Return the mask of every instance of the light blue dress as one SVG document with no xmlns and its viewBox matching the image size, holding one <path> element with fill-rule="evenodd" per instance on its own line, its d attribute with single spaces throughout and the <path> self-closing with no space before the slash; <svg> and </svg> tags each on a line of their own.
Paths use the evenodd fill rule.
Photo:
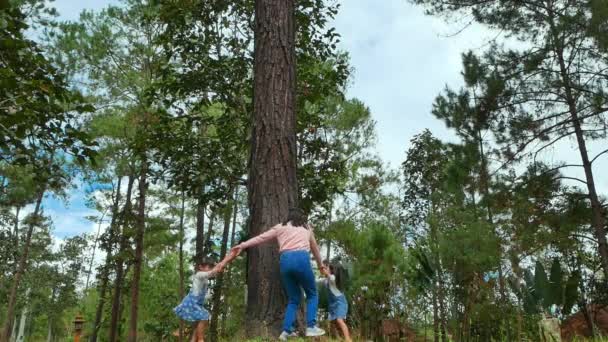
<svg viewBox="0 0 608 342">
<path fill-rule="evenodd" d="M 205 299 L 208 287 L 208 279 L 212 276 L 211 272 L 197 272 L 193 277 L 192 286 L 188 294 L 177 307 L 173 309 L 174 313 L 181 319 L 189 322 L 206 321 L 210 320 L 210 314 L 204 307 Z"/>
<path fill-rule="evenodd" d="M 327 278 L 321 280 L 323 285 L 327 287 L 329 295 L 328 302 L 329 320 L 331 321 L 339 319 L 346 319 L 348 311 L 348 304 L 346 300 L 345 295 L 337 288 L 336 284 L 335 275 L 332 274 Z"/>
</svg>

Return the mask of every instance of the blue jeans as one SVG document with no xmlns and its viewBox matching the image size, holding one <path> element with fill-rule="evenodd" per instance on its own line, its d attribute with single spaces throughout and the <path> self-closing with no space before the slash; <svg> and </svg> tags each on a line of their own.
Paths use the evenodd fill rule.
<svg viewBox="0 0 608 342">
<path fill-rule="evenodd" d="M 283 252 L 280 257 L 280 270 L 282 282 L 288 297 L 288 304 L 286 310 L 283 326 L 283 331 L 292 332 L 296 318 L 297 311 L 301 300 L 301 289 L 303 289 L 306 295 L 307 307 L 306 311 L 307 327 L 314 327 L 316 324 L 316 319 L 318 303 L 318 297 L 315 279 L 310 262 L 309 252 L 304 250 L 291 251 Z"/>
</svg>

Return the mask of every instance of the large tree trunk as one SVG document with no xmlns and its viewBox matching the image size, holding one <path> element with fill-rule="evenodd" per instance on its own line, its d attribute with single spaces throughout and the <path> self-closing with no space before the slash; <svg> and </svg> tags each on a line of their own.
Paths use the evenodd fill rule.
<svg viewBox="0 0 608 342">
<path fill-rule="evenodd" d="M 222 313 L 221 298 L 222 298 L 224 279 L 224 274 L 220 273 L 217 277 L 214 292 L 213 290 L 212 303 L 213 313 L 211 317 L 209 336 L 211 342 L 215 342 L 219 340 L 218 335 L 218 319 Z M 224 225 L 221 243 L 220 258 L 221 261 L 226 256 L 230 231 L 230 225 L 232 213 L 232 207 L 229 203 L 224 209 Z"/>
<path fill-rule="evenodd" d="M 131 285 L 131 303 L 129 327 L 128 340 L 130 342 L 137 342 L 138 311 L 139 307 L 139 290 L 143 261 L 144 239 L 146 219 L 145 210 L 147 183 L 148 162 L 144 151 L 142 158 L 142 164 L 140 172 L 139 185 L 139 190 L 138 211 L 136 224 L 135 241 L 135 251 L 133 267 L 133 277 Z"/>
<path fill-rule="evenodd" d="M 205 218 L 205 204 L 203 198 L 202 193 L 200 193 L 197 200 L 196 226 L 195 249 L 195 257 L 199 258 L 203 256 L 205 241 L 205 222 L 204 224 Z M 201 187 L 201 192 L 203 191 Z"/>
<path fill-rule="evenodd" d="M 117 231 L 118 227 L 117 226 L 121 193 L 122 177 L 118 176 L 117 188 L 112 207 L 112 216 L 109 229 L 106 247 L 106 257 L 104 265 L 101 271 L 99 290 L 99 297 L 94 320 L 93 327 L 89 341 L 92 342 L 96 342 L 103 314 L 103 308 L 105 304 L 107 288 L 113 255 L 112 251 L 116 243 Z"/>
<path fill-rule="evenodd" d="M 120 234 L 119 248 L 117 253 L 115 269 L 114 290 L 112 304 L 109 341 L 114 342 L 118 341 L 119 319 L 120 321 L 121 296 L 125 272 L 124 265 L 124 254 L 127 249 L 128 240 L 127 227 L 130 221 L 132 201 L 131 200 L 133 185 L 135 178 L 132 174 L 129 177 L 124 208 L 121 216 L 122 230 Z"/>
<path fill-rule="evenodd" d="M 255 236 L 286 218 L 289 207 L 297 206 L 298 200 L 296 165 L 295 70 L 295 59 L 294 0 L 255 0 L 254 90 L 254 115 L 253 119 L 249 177 L 248 182 L 250 215 L 249 230 L 250 236 Z M 280 323 L 286 300 L 281 286 L 278 264 L 279 254 L 276 244 L 266 244 L 252 249 L 248 252 L 248 275 L 247 330 L 249 335 L 274 336 L 280 332 Z"/>
<path fill-rule="evenodd" d="M 184 266 L 184 240 L 185 236 L 184 229 L 185 207 L 185 192 L 182 192 L 181 201 L 180 215 L 179 222 L 179 248 L 179 276 L 180 280 L 179 287 L 179 299 L 184 298 L 185 293 L 184 284 L 185 273 Z M 179 325 L 179 330 L 178 341 L 182 342 L 184 337 L 184 324 L 183 320 L 180 320 Z"/>
<path fill-rule="evenodd" d="M 17 298 L 17 294 L 21 279 L 27 267 L 27 265 L 33 232 L 37 223 L 40 212 L 41 203 L 44 195 L 45 189 L 41 189 L 38 194 L 33 214 L 32 213 L 34 219 L 30 221 L 24 242 L 23 251 L 19 259 L 19 263 L 10 289 L 4 326 L 0 340 L 2 342 L 8 342 L 12 331 L 13 318 L 15 314 L 15 309 Z"/>
<path fill-rule="evenodd" d="M 608 244 L 606 236 L 606 222 L 602 206 L 597 193 L 593 173 L 592 166 L 587 149 L 583 130 L 581 126 L 581 121 L 578 115 L 578 111 L 569 72 L 566 66 L 567 63 L 564 56 L 564 49 L 554 22 L 554 17 L 551 7 L 549 10 L 549 22 L 553 38 L 553 48 L 558 60 L 560 70 L 560 74 L 563 84 L 567 104 L 572 123 L 574 128 L 579 151 L 581 156 L 582 164 L 585 174 L 585 178 L 588 191 L 588 197 L 591 203 L 592 215 L 592 225 L 594 229 L 595 236 L 598 242 L 598 252 L 604 275 L 604 283 L 608 284 Z"/>
</svg>

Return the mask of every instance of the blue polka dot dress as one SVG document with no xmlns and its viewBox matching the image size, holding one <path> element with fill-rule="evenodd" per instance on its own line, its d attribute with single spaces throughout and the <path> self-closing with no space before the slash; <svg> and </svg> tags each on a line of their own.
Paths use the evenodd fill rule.
<svg viewBox="0 0 608 342">
<path fill-rule="evenodd" d="M 211 275 L 210 272 L 197 272 L 193 277 L 193 284 L 191 290 L 178 306 L 173 309 L 174 313 L 181 319 L 189 322 L 206 321 L 210 320 L 210 314 L 204 307 L 205 299 L 208 286 L 208 279 Z"/>
<path fill-rule="evenodd" d="M 327 280 L 326 278 L 323 283 L 328 289 L 329 295 L 328 302 L 329 320 L 332 321 L 339 319 L 346 319 L 348 311 L 348 304 L 345 295 L 337 288 L 336 283 L 335 277 L 332 273 Z"/>
</svg>

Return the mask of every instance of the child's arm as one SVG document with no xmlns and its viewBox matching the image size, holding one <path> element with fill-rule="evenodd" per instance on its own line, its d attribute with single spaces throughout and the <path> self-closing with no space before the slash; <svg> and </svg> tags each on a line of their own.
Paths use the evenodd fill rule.
<svg viewBox="0 0 608 342">
<path fill-rule="evenodd" d="M 236 250 L 233 250 L 231 249 L 228 254 L 228 255 L 224 256 L 226 257 L 219 263 L 224 265 L 224 267 L 234 260 L 239 254 Z"/>
<path fill-rule="evenodd" d="M 234 259 L 239 255 L 233 250 L 231 250 L 228 255 L 225 256 L 223 260 L 218 263 L 209 273 L 211 273 L 211 276 L 215 276 L 218 273 L 222 272 L 226 265 L 230 263 L 233 259 Z"/>
</svg>

